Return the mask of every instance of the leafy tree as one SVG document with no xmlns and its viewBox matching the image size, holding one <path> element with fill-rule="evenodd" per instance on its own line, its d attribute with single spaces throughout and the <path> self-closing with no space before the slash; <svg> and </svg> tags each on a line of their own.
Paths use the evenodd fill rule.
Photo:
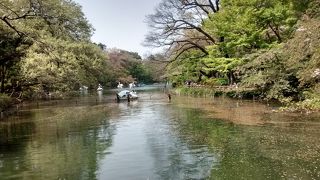
<svg viewBox="0 0 320 180">
<path fill-rule="evenodd" d="M 213 77 L 217 78 L 221 77 L 229 79 L 228 80 L 228 84 L 233 84 L 236 80 L 235 74 L 236 70 L 236 68 L 242 64 L 243 64 L 243 59 L 241 58 L 227 58 L 222 55 L 218 48 L 218 46 L 212 46 L 207 48 L 210 50 L 209 56 L 202 58 L 202 63 L 203 63 L 205 67 L 203 69 L 209 73 L 215 72 L 215 74 Z"/>
<path fill-rule="evenodd" d="M 20 60 L 21 57 L 25 55 L 25 49 L 27 49 L 32 43 L 32 42 L 24 40 L 24 39 L 16 35 L 12 32 L 8 31 L 8 29 L 1 24 L 0 25 L 0 40 L 1 38 L 0 45 L 0 79 L 1 85 L 0 92 L 3 93 L 8 90 L 12 91 L 16 88 L 15 82 L 17 79 L 19 72 L 16 65 Z"/>
<path fill-rule="evenodd" d="M 152 82 L 152 78 L 151 74 L 147 69 L 142 59 L 139 54 L 135 52 L 131 52 L 123 50 L 115 49 L 113 49 L 108 52 L 109 61 L 113 66 L 113 74 L 115 74 L 116 79 L 114 80 L 113 85 L 114 86 L 116 85 L 118 81 L 122 82 L 123 83 L 128 84 L 134 81 L 142 82 L 147 83 Z"/>
<path fill-rule="evenodd" d="M 0 21 L 4 24 L 10 29 L 15 32 L 21 37 L 28 37 L 34 39 L 38 38 L 40 33 L 44 31 L 49 32 L 54 36 L 61 38 L 71 38 L 75 40 L 85 39 L 89 40 L 93 29 L 84 16 L 80 6 L 73 1 L 65 0 L 44 0 L 40 1 L 36 0 L 17 0 L 13 1 L 9 0 L 5 0 L 1 2 Z"/>
<path fill-rule="evenodd" d="M 222 1 L 221 5 L 222 7 L 218 14 L 212 14 L 210 18 L 206 20 L 205 27 L 210 34 L 216 35 L 222 38 L 218 44 L 219 46 L 219 50 L 223 51 L 225 57 L 240 57 L 245 54 L 253 52 L 253 50 L 270 47 L 270 45 L 276 42 L 282 42 L 284 38 L 288 38 L 293 29 L 293 25 L 296 23 L 297 19 L 290 2 L 274 0 L 273 1 L 257 0 L 252 1 L 246 0 L 241 0 L 237 1 Z"/>
<path fill-rule="evenodd" d="M 204 71 L 202 71 L 204 65 L 199 59 L 199 52 L 197 51 L 188 51 L 182 55 L 177 59 L 169 64 L 167 68 L 169 75 L 167 75 L 170 79 L 172 81 L 177 84 L 184 84 L 186 80 L 190 80 L 196 82 L 200 82 L 202 78 L 203 75 L 206 75 Z"/>
<path fill-rule="evenodd" d="M 239 67 L 241 78 L 241 85 L 247 87 L 255 87 L 260 93 L 262 98 L 272 99 L 276 99 L 281 100 L 291 95 L 295 95 L 297 92 L 297 87 L 294 85 L 296 81 L 294 74 L 286 69 L 286 62 L 283 60 L 284 58 L 280 50 L 279 48 L 268 50 L 257 52 L 259 53 L 249 55 L 244 61 L 248 61 L 243 66 Z"/>
<path fill-rule="evenodd" d="M 97 50 L 89 41 L 93 29 L 84 16 L 79 5 L 70 0 L 55 0 L 51 1 L 45 0 L 41 1 L 33 0 L 16 0 L 18 1 L 5 0 L 0 3 L 0 35 L 2 38 L 0 49 L 1 55 L 0 54 L 1 63 L 0 67 L 1 81 L 1 92 L 7 91 L 13 91 L 27 89 L 30 87 L 40 90 L 68 90 L 73 89 L 78 85 L 83 83 L 90 84 L 98 82 L 96 76 L 101 82 L 102 76 L 99 72 L 103 72 L 100 67 L 105 67 L 101 63 L 106 60 L 106 57 L 101 55 L 101 50 Z"/>
<path fill-rule="evenodd" d="M 143 62 L 135 61 L 130 63 L 129 72 L 129 74 L 133 77 L 139 82 L 145 83 L 149 83 L 153 82 L 153 79 L 149 70 L 148 70 Z"/>
<path fill-rule="evenodd" d="M 26 57 L 21 63 L 22 75 L 26 83 L 26 86 L 32 85 L 33 88 L 38 91 L 53 91 L 57 90 L 64 91 L 74 90 L 78 89 L 80 85 L 84 85 L 92 87 L 96 86 L 99 83 L 105 83 L 103 77 L 107 75 L 106 68 L 106 58 L 98 46 L 84 42 L 76 42 L 60 40 L 53 38 L 43 39 L 44 43 L 36 43 L 29 49 Z"/>
<path fill-rule="evenodd" d="M 282 50 L 283 50 L 284 59 L 286 63 L 286 69 L 295 75 L 298 81 L 296 85 L 300 90 L 300 91 L 304 91 L 310 89 L 316 89 L 316 87 L 319 83 L 320 78 L 317 74 L 317 71 L 320 67 L 320 60 L 319 62 L 320 54 L 320 34 L 318 29 L 320 28 L 319 23 L 320 23 L 319 19 L 309 19 L 299 22 L 299 27 L 292 39 L 287 42 Z"/>
<path fill-rule="evenodd" d="M 153 54 L 149 56 L 145 59 L 143 63 L 146 68 L 152 79 L 152 81 L 160 82 L 166 80 L 167 80 L 168 77 L 165 74 L 166 68 L 168 64 L 167 58 L 164 54 L 160 53 L 156 53 L 158 54 Z"/>
</svg>

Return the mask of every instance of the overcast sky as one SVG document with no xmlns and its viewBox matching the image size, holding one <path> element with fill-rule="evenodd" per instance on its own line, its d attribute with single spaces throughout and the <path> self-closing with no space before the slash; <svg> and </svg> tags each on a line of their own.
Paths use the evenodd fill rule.
<svg viewBox="0 0 320 180">
<path fill-rule="evenodd" d="M 151 50 L 141 45 L 148 30 L 147 26 L 145 22 L 145 16 L 154 12 L 154 8 L 161 0 L 73 0 L 82 6 L 82 9 L 90 23 L 92 24 L 95 29 L 95 31 L 91 41 L 98 43 L 100 42 L 108 46 L 106 48 L 112 48 L 114 47 L 130 51 L 137 52 L 141 55 L 143 55 Z"/>
</svg>

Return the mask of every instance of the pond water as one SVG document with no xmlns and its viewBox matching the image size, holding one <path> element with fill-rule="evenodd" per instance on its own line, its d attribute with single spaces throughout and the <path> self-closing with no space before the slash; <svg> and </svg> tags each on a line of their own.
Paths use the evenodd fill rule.
<svg viewBox="0 0 320 180">
<path fill-rule="evenodd" d="M 71 100 L 42 102 L 23 105 L 18 112 L 11 116 L 0 120 L 0 179 L 30 179 L 34 180 L 51 179 L 116 179 L 142 180 L 147 179 L 200 179 L 320 179 L 320 114 L 286 114 L 273 112 L 273 107 L 258 102 L 233 100 L 225 98 L 196 98 L 177 96 L 172 96 L 171 102 L 168 101 L 166 94 L 160 91 L 137 91 L 141 98 L 137 101 L 116 103 L 112 94 L 86 96 Z"/>
</svg>

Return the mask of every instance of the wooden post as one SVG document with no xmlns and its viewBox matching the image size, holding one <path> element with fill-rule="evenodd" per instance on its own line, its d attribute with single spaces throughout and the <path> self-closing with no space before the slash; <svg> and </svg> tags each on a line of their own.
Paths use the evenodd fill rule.
<svg viewBox="0 0 320 180">
<path fill-rule="evenodd" d="M 118 94 L 116 94 L 118 104 L 120 102 L 120 98 Z"/>
<path fill-rule="evenodd" d="M 130 96 L 131 95 L 127 94 L 127 101 L 130 102 Z"/>
</svg>

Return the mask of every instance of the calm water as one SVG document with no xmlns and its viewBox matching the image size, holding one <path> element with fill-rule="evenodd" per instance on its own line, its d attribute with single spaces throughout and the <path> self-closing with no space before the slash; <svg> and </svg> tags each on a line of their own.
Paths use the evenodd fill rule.
<svg viewBox="0 0 320 180">
<path fill-rule="evenodd" d="M 272 113 L 272 107 L 257 102 L 247 101 L 238 101 L 221 98 L 193 98 L 173 96 L 172 102 L 168 102 L 165 93 L 154 91 L 139 92 L 141 97 L 139 101 L 133 102 L 114 103 L 114 96 L 110 95 L 91 96 L 65 101 L 54 101 L 24 105 L 19 113 L 0 121 L 0 179 L 36 179 L 102 179 L 123 180 L 166 179 L 304 179 L 320 179 L 320 115 L 308 115 Z"/>
</svg>

